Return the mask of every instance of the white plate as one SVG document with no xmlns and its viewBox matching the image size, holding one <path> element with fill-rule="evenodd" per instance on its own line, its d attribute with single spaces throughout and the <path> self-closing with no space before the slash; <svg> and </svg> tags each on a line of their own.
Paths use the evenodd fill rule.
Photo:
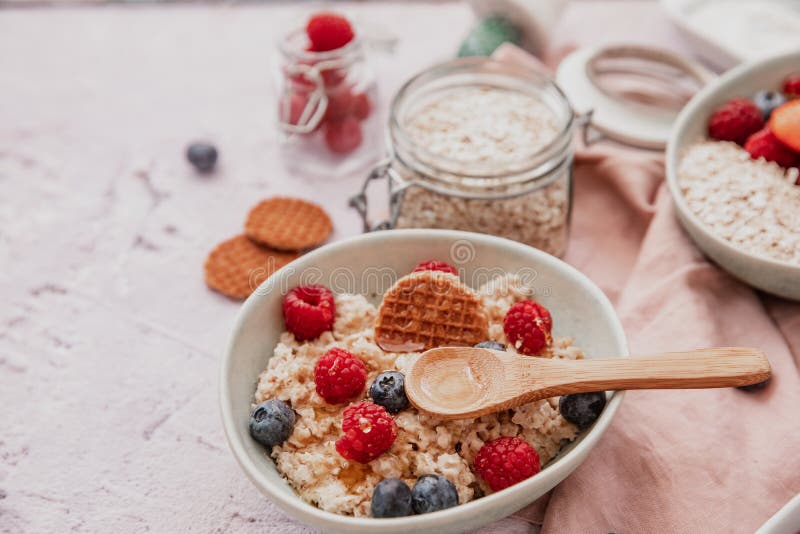
<svg viewBox="0 0 800 534">
<path fill-rule="evenodd" d="M 677 111 L 633 104 L 612 98 L 596 87 L 587 74 L 587 64 L 594 55 L 601 50 L 601 47 L 584 47 L 576 50 L 562 60 L 557 70 L 556 80 L 577 113 L 584 114 L 591 112 L 590 127 L 598 131 L 609 139 L 631 146 L 648 149 L 663 150 L 667 143 L 674 122 L 677 116 Z M 692 63 L 692 68 L 704 76 L 704 83 L 713 79 L 713 75 L 700 65 Z"/>
</svg>

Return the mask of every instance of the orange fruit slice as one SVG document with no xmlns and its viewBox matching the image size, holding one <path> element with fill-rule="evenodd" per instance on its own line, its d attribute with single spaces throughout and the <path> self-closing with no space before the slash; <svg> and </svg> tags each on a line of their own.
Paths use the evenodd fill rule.
<svg viewBox="0 0 800 534">
<path fill-rule="evenodd" d="M 795 151 L 800 153 L 800 99 L 787 102 L 773 111 L 769 123 L 769 127 L 777 138 L 783 143 Z"/>
</svg>

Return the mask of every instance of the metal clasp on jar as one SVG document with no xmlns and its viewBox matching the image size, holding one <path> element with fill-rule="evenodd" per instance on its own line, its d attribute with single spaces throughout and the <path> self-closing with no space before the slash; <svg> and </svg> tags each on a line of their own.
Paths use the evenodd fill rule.
<svg viewBox="0 0 800 534">
<path fill-rule="evenodd" d="M 572 154 L 569 154 L 550 166 L 542 179 L 528 187 L 509 192 L 494 192 L 490 194 L 485 193 L 448 191 L 421 180 L 407 179 L 393 166 L 395 161 L 394 156 L 388 156 L 373 167 L 362 185 L 360 192 L 349 199 L 349 206 L 355 209 L 361 217 L 364 232 L 392 229 L 396 227 L 400 215 L 405 191 L 412 186 L 418 186 L 434 193 L 468 199 L 479 200 L 499 200 L 519 197 L 548 186 L 558 180 L 561 172 L 566 168 L 571 177 Z M 369 204 L 367 192 L 371 183 L 382 178 L 388 178 L 389 204 L 389 218 L 376 223 L 371 223 L 369 216 Z"/>
<path fill-rule="evenodd" d="M 595 110 L 591 109 L 583 113 L 575 112 L 576 122 L 576 126 L 580 129 L 582 142 L 586 148 L 606 138 L 606 136 L 600 131 L 592 127 L 592 116 Z"/>
<path fill-rule="evenodd" d="M 391 229 L 395 227 L 400 210 L 403 192 L 413 183 L 402 180 L 396 170 L 392 168 L 392 157 L 387 157 L 373 167 L 362 185 L 360 192 L 349 199 L 349 206 L 355 209 L 362 219 L 363 231 L 367 232 Z M 372 181 L 388 177 L 389 201 L 389 218 L 374 224 L 370 223 L 369 215 L 367 191 Z"/>
</svg>

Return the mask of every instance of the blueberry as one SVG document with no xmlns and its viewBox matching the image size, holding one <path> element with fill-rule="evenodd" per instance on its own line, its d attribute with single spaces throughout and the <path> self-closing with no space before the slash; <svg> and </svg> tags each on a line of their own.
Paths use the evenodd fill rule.
<svg viewBox="0 0 800 534">
<path fill-rule="evenodd" d="M 369 393 L 374 402 L 384 407 L 389 412 L 394 414 L 408 407 L 409 402 L 404 389 L 404 375 L 396 371 L 390 371 L 379 374 L 371 385 Z"/>
<path fill-rule="evenodd" d="M 758 107 L 762 114 L 762 117 L 766 120 L 771 116 L 772 111 L 783 104 L 787 101 L 786 97 L 781 93 L 776 91 L 760 91 L 754 95 L 753 100 L 754 104 Z"/>
<path fill-rule="evenodd" d="M 250 416 L 249 427 L 251 436 L 269 450 L 285 441 L 291 433 L 295 422 L 295 414 L 288 404 L 278 399 L 270 399 L 258 405 Z"/>
<path fill-rule="evenodd" d="M 770 381 L 771 381 L 771 377 L 763 381 L 753 384 L 742 386 L 737 387 L 737 389 L 750 392 L 754 391 L 758 391 L 766 388 Z"/>
<path fill-rule="evenodd" d="M 474 347 L 479 348 L 483 348 L 495 350 L 500 351 L 506 351 L 505 345 L 496 341 L 492 340 L 487 340 L 474 345 Z"/>
<path fill-rule="evenodd" d="M 412 493 L 407 484 L 396 478 L 387 478 L 378 483 L 373 492 L 371 504 L 371 512 L 373 517 L 379 518 L 400 517 L 412 515 L 414 512 L 412 506 Z"/>
<path fill-rule="evenodd" d="M 415 513 L 420 514 L 438 511 L 458 505 L 458 494 L 456 488 L 453 483 L 443 476 L 430 474 L 432 475 L 424 475 L 417 480 L 411 492 L 412 502 L 413 509 Z"/>
<path fill-rule="evenodd" d="M 206 143 L 192 143 L 188 148 L 186 154 L 188 160 L 199 172 L 207 172 L 213 169 L 216 163 L 218 156 L 217 150 L 213 145 Z"/>
<path fill-rule="evenodd" d="M 561 396 L 559 402 L 559 410 L 562 416 L 568 421 L 576 425 L 581 429 L 584 429 L 592 424 L 599 416 L 606 404 L 606 397 L 604 392 L 590 392 Z"/>
</svg>

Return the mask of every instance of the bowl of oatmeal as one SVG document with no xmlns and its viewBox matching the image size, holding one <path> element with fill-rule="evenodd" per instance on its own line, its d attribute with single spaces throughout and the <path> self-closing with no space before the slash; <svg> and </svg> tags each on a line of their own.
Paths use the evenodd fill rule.
<svg viewBox="0 0 800 534">
<path fill-rule="evenodd" d="M 699 92 L 682 111 L 677 120 L 668 145 L 666 163 L 668 185 L 681 223 L 700 249 L 710 258 L 733 275 L 754 287 L 785 298 L 800 300 L 800 186 L 796 185 L 798 174 L 796 167 L 752 157 L 744 147 L 734 142 L 709 139 L 708 124 L 714 110 L 735 98 L 750 97 L 763 90 L 777 91 L 788 76 L 799 71 L 800 52 L 793 52 L 735 68 Z"/>
<path fill-rule="evenodd" d="M 376 324 L 384 298 L 400 280 L 433 278 L 457 286 L 463 301 L 476 302 L 473 341 L 483 337 L 525 357 L 584 358 L 628 355 L 624 331 L 607 298 L 588 278 L 562 261 L 525 245 L 493 236 L 446 230 L 396 230 L 367 234 L 327 245 L 282 268 L 262 284 L 242 306 L 221 365 L 220 398 L 223 423 L 230 447 L 242 469 L 260 491 L 294 518 L 327 532 L 456 532 L 475 528 L 508 515 L 528 505 L 568 476 L 586 457 L 608 427 L 622 399 L 622 393 L 607 393 L 607 403 L 591 425 L 572 423 L 562 413 L 561 399 L 548 399 L 474 420 L 439 420 L 406 404 L 393 407 L 379 399 L 372 387 L 383 372 L 403 373 L 420 353 L 383 350 L 376 339 Z M 392 478 L 416 491 L 421 479 L 445 484 L 452 507 L 394 518 L 378 517 L 372 498 L 379 483 Z M 539 465 L 509 488 L 493 491 L 497 481 L 481 477 L 474 463 L 482 448 L 500 438 L 522 440 Z M 387 405 L 394 434 L 373 457 L 359 457 L 342 426 L 352 410 L 366 406 L 382 411 Z M 323 332 L 313 331 L 316 318 L 298 321 L 283 310 L 290 295 L 309 285 L 328 287 L 335 310 Z M 547 309 L 547 337 L 517 339 L 506 333 L 504 318 L 512 307 L 536 301 L 534 310 Z M 319 367 L 336 368 L 331 359 L 345 354 L 359 359 L 354 368 L 362 382 L 343 396 L 338 384 L 320 386 Z M 252 416 L 266 402 L 281 406 L 285 433 L 265 446 L 251 431 Z M 409 274 L 424 260 L 440 260 L 452 266 L 451 273 L 426 271 Z"/>
</svg>

